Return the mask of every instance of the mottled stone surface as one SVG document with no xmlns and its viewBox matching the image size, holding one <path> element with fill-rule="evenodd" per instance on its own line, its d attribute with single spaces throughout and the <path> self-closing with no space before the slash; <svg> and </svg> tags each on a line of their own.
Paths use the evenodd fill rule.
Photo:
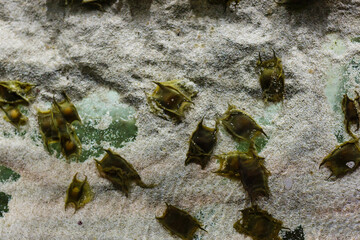
<svg viewBox="0 0 360 240">
<path fill-rule="evenodd" d="M 9 210 L 0 220 L 0 239 L 171 239 L 171 235 L 154 219 L 165 210 L 165 202 L 185 210 L 200 221 L 208 232 L 198 231 L 196 239 L 246 239 L 233 229 L 233 225 L 241 216 L 241 210 L 251 205 L 242 185 L 211 173 L 219 167 L 214 158 L 203 171 L 196 165 L 184 166 L 189 138 L 203 115 L 207 126 L 213 127 L 215 118 L 225 112 L 229 103 L 245 111 L 257 121 L 269 137 L 260 154 L 265 160 L 265 166 L 272 174 L 269 178 L 270 198 L 257 201 L 260 207 L 292 229 L 302 224 L 306 239 L 357 239 L 360 234 L 359 202 L 360 198 L 360 170 L 334 182 L 326 180 L 330 173 L 326 168 L 317 169 L 323 158 L 342 141 L 349 139 L 343 128 L 340 100 L 345 92 L 353 99 L 356 88 L 360 93 L 359 68 L 359 42 L 350 40 L 360 36 L 360 0 L 319 0 L 302 10 L 278 5 L 273 1 L 242 0 L 235 9 L 232 5 L 225 13 L 222 5 L 210 5 L 204 0 L 177 1 L 119 0 L 100 11 L 83 8 L 59 7 L 58 0 L 2 0 L 0 4 L 0 80 L 20 80 L 36 84 L 37 98 L 28 111 L 29 124 L 22 128 L 20 135 L 6 120 L 0 119 L 0 165 L 11 168 L 22 176 L 16 181 L 0 183 L 0 191 L 10 195 Z M 76 106 L 92 94 L 104 96 L 111 91 L 117 91 L 120 102 L 135 109 L 137 136 L 134 140 L 113 149 L 133 164 L 145 182 L 157 183 L 157 188 L 145 190 L 134 186 L 129 199 L 113 188 L 109 182 L 99 177 L 92 156 L 83 162 L 67 164 L 64 159 L 48 154 L 37 135 L 36 108 L 47 108 L 53 97 L 60 98 L 60 91 L 66 91 Z M 153 81 L 165 81 L 173 79 L 183 79 L 194 82 L 199 93 L 181 123 L 175 124 L 150 113 L 144 92 L 151 92 L 154 87 Z M 277 105 L 263 103 L 256 65 L 259 51 L 265 57 L 271 58 L 273 48 L 282 61 L 285 77 L 285 100 Z M 81 177 L 86 175 L 95 195 L 94 200 L 76 213 L 64 212 L 64 199 L 68 184 L 77 171 Z M 220 129 L 214 155 L 236 150 L 237 145 L 224 129 Z M 95 126 L 103 130 L 110 124 L 108 116 Z M 104 149 L 112 145 L 104 141 Z"/>
</svg>

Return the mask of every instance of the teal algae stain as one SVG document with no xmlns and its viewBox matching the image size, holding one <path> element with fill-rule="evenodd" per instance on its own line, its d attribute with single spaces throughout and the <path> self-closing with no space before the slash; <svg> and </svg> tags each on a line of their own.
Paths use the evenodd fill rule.
<svg viewBox="0 0 360 240">
<path fill-rule="evenodd" d="M 20 178 L 20 175 L 9 168 L 0 165 L 0 182 L 13 181 L 15 181 Z"/>
<path fill-rule="evenodd" d="M 356 42 L 360 43 L 360 37 L 355 37 L 351 39 L 352 42 Z"/>
<path fill-rule="evenodd" d="M 246 152 L 248 151 L 250 146 L 250 142 L 246 141 L 242 141 L 238 143 L 237 144 L 236 149 L 241 152 Z"/>
<path fill-rule="evenodd" d="M 282 105 L 282 103 L 273 103 L 275 104 L 270 104 L 265 107 L 262 117 L 255 118 L 255 120 L 264 130 L 268 137 L 267 137 L 262 134 L 259 135 L 254 138 L 255 150 L 256 148 L 257 153 L 259 153 L 264 149 L 268 142 L 270 137 L 270 133 L 266 132 L 266 126 L 271 126 L 273 121 L 278 114 L 281 109 Z M 246 141 L 242 141 L 237 143 L 236 149 L 239 151 L 243 152 L 247 152 L 249 150 L 250 144 L 250 143 Z"/>
<path fill-rule="evenodd" d="M 341 66 L 333 66 L 328 70 L 327 75 L 327 84 L 325 90 L 325 94 L 327 98 L 328 101 L 332 107 L 333 111 L 337 114 L 341 115 L 342 114 L 341 103 L 343 96 L 343 95 L 347 93 L 347 89 L 346 87 L 348 80 L 348 78 L 344 77 L 344 73 L 346 72 L 346 68 Z"/>
<path fill-rule="evenodd" d="M 8 204 L 11 198 L 11 196 L 3 192 L 0 192 L 0 217 L 3 217 L 3 213 L 5 213 L 9 211 Z"/>
<path fill-rule="evenodd" d="M 343 55 L 346 51 L 346 46 L 344 41 L 341 37 L 334 33 L 335 34 L 329 34 L 326 36 L 328 41 L 323 45 L 323 47 L 325 50 L 329 50 L 335 55 Z"/>
<path fill-rule="evenodd" d="M 260 136 L 256 138 L 255 137 L 254 144 L 255 142 L 255 146 L 257 153 L 260 153 L 264 148 L 268 142 L 270 140 L 266 137 L 264 136 Z"/>
<path fill-rule="evenodd" d="M 334 130 L 334 134 L 339 144 L 344 141 L 344 136 L 347 135 L 344 126 L 343 121 L 344 123 L 344 118 L 341 107 L 341 103 L 343 95 L 347 93 L 346 87 L 348 79 L 343 76 L 343 74 L 346 70 L 346 68 L 341 66 L 332 66 L 327 73 L 327 84 L 325 90 L 325 95 L 329 103 L 338 119 L 339 123 Z"/>
<path fill-rule="evenodd" d="M 195 232 L 193 239 L 194 240 L 202 240 L 203 239 L 203 235 L 199 235 L 196 233 Z M 203 230 L 199 230 L 197 231 L 201 231 Z"/>
<path fill-rule="evenodd" d="M 325 90 L 325 94 L 329 102 L 333 109 L 337 113 L 342 113 L 341 107 L 341 103 L 343 95 L 347 92 L 347 87 L 348 79 L 345 75 L 348 67 L 346 66 L 342 66 L 337 64 L 329 66 L 327 73 L 326 79 L 327 83 Z M 323 45 L 323 49 L 329 51 L 337 56 L 341 55 L 347 50 L 342 40 L 335 34 L 327 34 L 328 41 Z"/>
<path fill-rule="evenodd" d="M 10 181 L 15 181 L 20 178 L 20 175 L 9 168 L 8 168 L 4 166 L 0 165 L 0 183 L 2 183 Z M 9 195 L 3 192 L 0 192 L 0 217 L 3 217 L 3 213 L 7 212 L 9 211 L 8 204 L 11 198 L 11 195 Z"/>
<path fill-rule="evenodd" d="M 2 134 L 5 138 L 11 138 L 17 136 L 25 137 L 23 136 L 25 136 L 27 132 L 24 128 L 26 127 L 24 126 L 20 126 L 20 131 L 13 126 L 9 123 L 8 122 L 9 126 L 3 129 Z"/>
<path fill-rule="evenodd" d="M 336 130 L 334 134 L 335 134 L 336 140 L 337 138 L 338 143 L 343 143 L 345 141 L 344 132 L 345 131 L 341 131 L 339 128 L 338 130 Z"/>
<path fill-rule="evenodd" d="M 111 147 L 114 148 L 122 148 L 126 142 L 133 141 L 137 135 L 138 129 L 136 125 L 135 112 L 134 108 L 120 102 L 120 95 L 114 91 L 106 91 L 108 92 L 97 93 L 93 93 L 77 103 L 75 105 L 82 120 L 82 124 L 75 123 L 74 126 L 77 134 L 82 144 L 82 153 L 79 160 L 82 162 L 91 157 L 98 157 L 104 152 L 103 149 Z"/>
<path fill-rule="evenodd" d="M 138 129 L 136 125 L 135 113 L 135 109 L 132 107 L 120 102 L 120 95 L 115 91 L 102 89 L 98 89 L 98 91 L 91 94 L 79 101 L 73 101 L 81 119 L 82 123 L 74 122 L 72 125 L 82 145 L 82 151 L 78 161 L 83 162 L 90 158 L 94 158 L 98 157 L 104 153 L 104 148 L 122 148 L 126 142 L 133 141 L 137 135 Z M 61 152 L 61 148 L 59 143 L 49 144 L 49 152 L 52 156 L 53 154 L 58 158 L 63 158 Z M 37 144 L 42 141 L 39 131 L 36 132 L 29 137 Z M 74 162 L 77 159 L 73 158 Z"/>
<path fill-rule="evenodd" d="M 335 135 L 338 142 L 341 143 L 345 141 L 345 137 L 347 134 L 344 127 L 344 117 L 341 106 L 342 100 L 344 95 L 346 94 L 352 99 L 356 96 L 354 91 L 358 90 L 359 92 L 358 84 L 360 84 L 360 57 L 356 57 L 352 59 L 347 65 L 343 66 L 336 65 L 330 67 L 327 73 L 326 80 L 327 82 L 325 90 L 325 95 L 327 99 L 335 114 L 339 121 L 339 123 L 334 131 L 334 135 Z"/>
<path fill-rule="evenodd" d="M 263 136 L 256 136 L 254 140 L 255 148 L 258 154 L 259 153 L 264 149 L 269 140 L 267 137 Z M 241 152 L 245 152 L 249 151 L 250 146 L 250 142 L 244 141 L 240 141 L 242 142 L 237 143 L 236 150 L 237 150 Z"/>
<path fill-rule="evenodd" d="M 195 219 L 197 219 L 202 225 L 202 229 L 203 227 L 206 231 L 208 226 L 213 226 L 216 224 L 213 221 L 209 222 L 209 219 L 212 219 L 214 214 L 215 214 L 215 207 L 217 206 L 207 206 L 202 209 L 195 215 Z M 200 240 L 206 238 L 206 232 L 200 229 L 194 234 L 194 240 Z"/>
<path fill-rule="evenodd" d="M 258 136 L 254 138 L 254 142 L 255 148 L 258 154 L 259 153 L 264 149 L 269 140 L 267 137 L 263 136 Z M 250 146 L 250 142 L 244 141 L 242 141 L 237 144 L 236 149 L 241 152 L 246 152 L 249 150 Z"/>
<path fill-rule="evenodd" d="M 305 240 L 305 237 L 302 226 L 301 225 L 292 231 L 286 231 L 282 230 L 280 234 L 283 240 Z"/>
<path fill-rule="evenodd" d="M 20 175 L 9 168 L 0 165 L 0 183 L 3 183 L 9 181 L 15 181 L 20 178 Z M 3 213 L 7 212 L 9 211 L 8 204 L 11 198 L 11 195 L 9 195 L 3 192 L 0 192 L 0 217 L 3 217 Z"/>
</svg>

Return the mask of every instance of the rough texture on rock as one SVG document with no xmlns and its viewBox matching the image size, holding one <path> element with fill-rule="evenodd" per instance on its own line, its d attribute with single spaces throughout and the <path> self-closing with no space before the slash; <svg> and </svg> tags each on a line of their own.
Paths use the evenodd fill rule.
<svg viewBox="0 0 360 240">
<path fill-rule="evenodd" d="M 250 206 L 246 193 L 237 183 L 211 173 L 219 167 L 213 158 L 205 170 L 195 164 L 184 167 L 189 138 L 201 118 L 205 116 L 204 124 L 212 128 L 218 116 L 225 112 L 229 103 L 246 112 L 262 126 L 269 139 L 260 156 L 265 158 L 265 166 L 273 174 L 269 177 L 270 199 L 259 199 L 256 203 L 291 230 L 302 224 L 306 239 L 355 239 L 359 237 L 360 170 L 335 181 L 327 181 L 330 172 L 325 168 L 318 170 L 319 163 L 342 141 L 350 140 L 343 127 L 341 99 L 345 90 L 354 98 L 354 90 L 359 89 L 358 68 L 360 42 L 350 40 L 360 36 L 360 0 L 317 0 L 302 9 L 277 4 L 273 1 L 243 0 L 225 11 L 222 5 L 210 5 L 204 0 L 157 0 L 117 0 L 111 5 L 103 5 L 103 11 L 81 6 L 59 6 L 59 0 L 1 0 L 0 5 L 0 81 L 18 80 L 36 84 L 36 98 L 26 114 L 29 124 L 20 128 L 24 134 L 18 134 L 11 124 L 0 118 L 0 164 L 13 169 L 22 176 L 16 181 L 0 183 L 0 191 L 11 195 L 9 209 L 0 220 L 0 239 L 171 239 L 170 235 L 155 219 L 165 208 L 164 202 L 186 209 L 192 209 L 188 212 L 201 222 L 208 232 L 198 231 L 196 239 L 245 239 L 232 228 L 241 215 L 241 210 Z M 105 95 L 111 90 L 120 94 L 120 101 L 136 109 L 138 134 L 135 140 L 118 149 L 112 149 L 131 161 L 144 181 L 158 184 L 155 188 L 147 191 L 135 186 L 128 199 L 112 188 L 111 183 L 99 177 L 92 157 L 81 163 L 70 163 L 47 152 L 40 140 L 33 141 L 38 130 L 36 108 L 46 109 L 54 96 L 59 100 L 62 91 L 66 92 L 76 106 L 83 98 L 91 94 Z M 153 80 L 161 82 L 175 79 L 185 79 L 193 82 L 198 93 L 182 121 L 176 124 L 150 113 L 145 94 L 154 90 Z M 256 64 L 259 51 L 264 58 L 271 58 L 272 48 L 281 59 L 285 77 L 285 95 L 282 104 L 263 103 Z M 67 186 L 76 172 L 87 176 L 95 195 L 94 199 L 75 214 L 64 211 L 64 200 Z M 220 128 L 214 155 L 236 150 L 236 144 L 226 131 Z"/>
</svg>

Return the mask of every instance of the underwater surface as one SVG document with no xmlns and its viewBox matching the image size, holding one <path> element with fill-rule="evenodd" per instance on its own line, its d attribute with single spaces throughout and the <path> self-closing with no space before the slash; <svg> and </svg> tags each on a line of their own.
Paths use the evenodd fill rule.
<svg viewBox="0 0 360 240">
<path fill-rule="evenodd" d="M 0 239 L 273 239 L 292 240 L 315 239 L 360 239 L 360 184 L 360 146 L 358 142 L 360 117 L 360 33 L 359 2 L 327 0 L 311 1 L 213 1 L 209 0 L 149 1 L 98 0 L 94 1 L 26 0 L 24 1 L 0 1 Z"/>
</svg>

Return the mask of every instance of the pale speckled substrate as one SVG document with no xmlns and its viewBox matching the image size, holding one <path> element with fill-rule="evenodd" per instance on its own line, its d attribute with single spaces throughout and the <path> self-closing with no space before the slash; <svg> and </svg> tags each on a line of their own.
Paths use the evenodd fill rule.
<svg viewBox="0 0 360 240">
<path fill-rule="evenodd" d="M 166 202 L 186 210 L 202 222 L 209 233 L 197 231 L 200 239 L 246 239 L 232 228 L 233 223 L 242 216 L 240 210 L 249 206 L 249 199 L 240 183 L 233 182 L 212 173 L 218 167 L 214 159 L 204 171 L 197 165 L 184 166 L 189 137 L 204 114 L 208 125 L 215 124 L 210 120 L 226 111 L 228 102 L 243 109 L 257 120 L 266 115 L 271 115 L 271 123 L 262 127 L 271 138 L 260 155 L 266 158 L 265 166 L 272 172 L 269 182 L 272 195 L 269 200 L 258 201 L 259 205 L 292 229 L 302 224 L 307 239 L 359 239 L 360 232 L 359 195 L 360 170 L 335 182 L 325 181 L 330 173 L 326 168 L 318 170 L 319 162 L 338 144 L 333 130 L 342 124 L 340 115 L 334 112 L 324 93 L 327 82 L 327 74 L 335 66 L 345 66 L 359 51 L 359 43 L 350 42 L 351 38 L 360 35 L 360 0 L 320 1 L 305 11 L 291 11 L 270 1 L 242 0 L 238 7 L 224 14 L 222 6 L 208 6 L 206 2 L 184 1 L 147 1 L 139 11 L 133 2 L 118 2 L 104 12 L 97 11 L 60 9 L 56 5 L 57 0 L 13 0 L 0 2 L 0 80 L 17 79 L 37 84 L 39 93 L 29 116 L 28 134 L 23 137 L 0 138 L 0 164 L 10 167 L 22 175 L 18 181 L 0 185 L 0 190 L 12 195 L 8 211 L 0 221 L 0 239 L 171 239 L 170 235 L 154 218 L 163 212 Z M 123 102 L 136 108 L 139 133 L 135 141 L 116 151 L 133 164 L 145 183 L 158 183 L 155 189 L 133 188 L 129 198 L 117 191 L 106 180 L 99 177 L 92 158 L 85 162 L 68 164 L 48 154 L 41 145 L 36 147 L 30 137 L 30 132 L 37 127 L 34 108 L 51 100 L 53 94 L 65 90 L 75 103 L 91 92 L 97 91 L 98 85 L 112 88 L 121 94 Z M 152 81 L 163 81 L 171 79 L 189 79 L 197 85 L 199 93 L 182 123 L 176 125 L 150 114 L 144 92 L 151 92 L 155 87 Z M 269 108 L 262 101 L 255 65 L 259 50 L 270 56 L 272 48 L 282 60 L 286 77 L 286 98 L 277 111 L 271 114 Z M 76 171 L 86 175 L 95 193 L 95 199 L 74 215 L 72 209 L 64 210 L 64 200 L 67 187 Z M 224 131 L 220 131 L 215 154 L 236 150 L 234 142 Z M 0 129 L 10 129 L 12 125 L 0 119 Z M 344 48 L 331 47 L 335 39 L 342 43 Z M 191 10 L 190 3 L 200 9 Z M 348 86 L 359 87 L 354 81 Z M 84 223 L 80 226 L 76 223 L 80 220 Z"/>
</svg>

